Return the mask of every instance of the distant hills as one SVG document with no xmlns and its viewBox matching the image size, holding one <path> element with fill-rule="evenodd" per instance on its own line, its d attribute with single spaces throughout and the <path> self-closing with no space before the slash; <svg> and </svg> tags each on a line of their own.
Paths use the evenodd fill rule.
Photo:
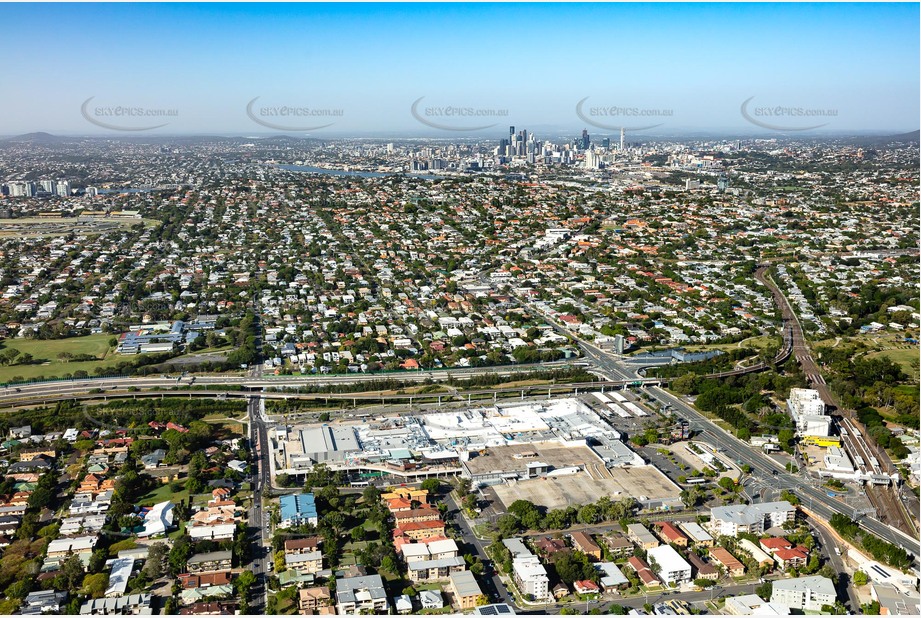
<svg viewBox="0 0 921 618">
<path fill-rule="evenodd" d="M 3 141 L 14 142 L 49 143 L 59 143 L 67 140 L 67 138 L 53 135 L 46 132 L 34 132 L 8 138 Z"/>
<path fill-rule="evenodd" d="M 921 131 L 917 130 L 916 131 L 889 136 L 882 136 L 866 137 L 862 139 L 867 143 L 876 144 L 880 145 L 893 142 L 921 143 Z"/>
</svg>

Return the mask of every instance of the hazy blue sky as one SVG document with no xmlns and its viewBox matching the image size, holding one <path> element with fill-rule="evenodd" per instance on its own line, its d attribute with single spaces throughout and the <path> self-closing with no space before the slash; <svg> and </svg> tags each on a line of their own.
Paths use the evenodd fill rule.
<svg viewBox="0 0 921 618">
<path fill-rule="evenodd" d="M 412 102 L 425 97 L 419 107 L 452 106 L 508 110 L 508 118 L 449 119 L 452 127 L 497 123 L 496 134 L 509 126 L 580 130 L 586 123 L 576 115 L 576 103 L 588 96 L 583 112 L 596 105 L 672 110 L 661 130 L 720 130 L 765 132 L 742 118 L 740 105 L 752 96 L 751 106 L 788 106 L 837 110 L 825 130 L 917 130 L 919 123 L 919 4 L 755 4 L 335 4 L 283 5 L 215 4 L 0 4 L 3 93 L 0 99 L 0 135 L 38 131 L 91 134 L 108 133 L 84 119 L 80 106 L 89 98 L 93 118 L 121 126 L 169 125 L 150 133 L 269 133 L 246 115 L 246 103 L 259 96 L 254 112 L 267 105 L 343 110 L 339 118 L 259 118 L 289 126 L 335 125 L 311 132 L 316 136 L 372 132 L 439 134 L 410 115 Z M 93 110 L 101 106 L 177 109 L 179 116 L 165 119 L 103 117 Z M 786 118 L 767 121 L 796 127 L 812 124 L 813 119 Z M 648 125 L 649 121 L 597 119 L 608 124 Z"/>
</svg>

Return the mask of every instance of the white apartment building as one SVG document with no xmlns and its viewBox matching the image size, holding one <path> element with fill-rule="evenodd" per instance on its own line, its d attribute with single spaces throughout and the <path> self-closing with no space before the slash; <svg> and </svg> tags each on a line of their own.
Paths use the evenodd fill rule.
<svg viewBox="0 0 921 618">
<path fill-rule="evenodd" d="M 795 507 L 786 501 L 748 505 L 732 505 L 711 508 L 711 520 L 709 524 L 711 532 L 716 536 L 722 535 L 735 537 L 741 532 L 759 535 L 767 528 L 782 525 L 785 521 L 794 521 L 796 511 Z"/>
<path fill-rule="evenodd" d="M 540 563 L 536 556 L 531 555 L 523 557 L 516 557 L 513 561 L 513 571 L 514 579 L 519 588 L 520 592 L 525 595 L 531 595 L 535 600 L 540 600 L 549 598 L 549 579 L 545 568 Z"/>
<path fill-rule="evenodd" d="M 658 564 L 659 569 L 657 574 L 666 583 L 672 585 L 679 585 L 682 583 L 691 581 L 692 575 L 692 568 L 671 545 L 664 544 L 647 551 L 647 560 L 651 565 L 653 560 Z"/>
<path fill-rule="evenodd" d="M 795 423 L 797 434 L 801 436 L 830 436 L 831 417 L 825 415 L 825 405 L 818 392 L 812 389 L 803 389 L 793 388 L 787 401 L 788 409 Z"/>
<path fill-rule="evenodd" d="M 833 582 L 829 578 L 818 576 L 812 576 L 793 579 L 774 581 L 770 603 L 779 603 L 794 609 L 809 611 L 820 611 L 823 605 L 834 605 L 837 597 Z"/>
</svg>

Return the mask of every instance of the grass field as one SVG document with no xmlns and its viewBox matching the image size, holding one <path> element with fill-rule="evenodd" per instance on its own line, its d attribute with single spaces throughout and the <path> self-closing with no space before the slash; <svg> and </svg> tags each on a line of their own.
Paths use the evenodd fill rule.
<svg viewBox="0 0 921 618">
<path fill-rule="evenodd" d="M 887 357 L 895 363 L 899 365 L 904 372 L 913 380 L 917 382 L 919 379 L 919 352 L 918 348 L 903 349 L 889 349 L 868 353 L 865 357 L 872 358 L 882 356 Z"/>
<path fill-rule="evenodd" d="M 108 344 L 113 335 L 105 334 L 53 340 L 42 340 L 17 338 L 4 340 L 1 348 L 18 350 L 22 354 L 32 354 L 34 364 L 24 365 L 16 365 L 0 367 L 0 382 L 8 382 L 15 376 L 20 376 L 27 380 L 34 379 L 42 376 L 46 378 L 59 377 L 82 369 L 92 376 L 96 367 L 110 367 L 128 358 L 114 355 L 114 348 Z M 65 362 L 58 357 L 64 352 L 72 355 L 87 354 L 93 356 L 98 360 L 78 362 Z"/>
<path fill-rule="evenodd" d="M 166 483 L 139 499 L 138 504 L 142 506 L 151 506 L 158 503 L 169 500 L 175 503 L 186 500 L 190 494 L 185 488 L 178 492 L 173 491 L 170 487 L 170 483 Z M 206 495 L 209 499 L 212 496 Z"/>
<path fill-rule="evenodd" d="M 700 351 L 718 350 L 727 351 L 742 348 L 749 348 L 759 350 L 768 347 L 772 345 L 777 346 L 781 345 L 779 337 L 765 335 L 763 336 L 751 337 L 740 342 L 728 344 L 692 345 L 684 346 L 686 350 L 693 352 Z"/>
<path fill-rule="evenodd" d="M 921 360 L 921 352 L 918 347 L 905 343 L 904 338 L 908 333 L 885 332 L 871 335 L 862 335 L 842 338 L 837 346 L 847 346 L 857 344 L 866 345 L 864 358 L 871 358 L 885 356 L 900 366 L 903 371 L 915 382 L 919 382 L 919 360 Z M 833 347 L 836 339 L 827 339 L 812 343 L 812 347 Z"/>
</svg>

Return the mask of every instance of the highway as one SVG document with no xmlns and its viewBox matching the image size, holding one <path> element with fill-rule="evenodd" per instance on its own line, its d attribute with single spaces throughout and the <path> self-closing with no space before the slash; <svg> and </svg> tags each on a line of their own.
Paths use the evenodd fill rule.
<svg viewBox="0 0 921 618">
<path fill-rule="evenodd" d="M 334 393 L 307 393 L 279 391 L 260 391 L 258 397 L 266 399 L 291 399 L 336 401 L 378 403 L 393 401 L 412 403 L 428 400 L 439 401 L 462 401 L 502 394 L 506 395 L 559 394 L 573 393 L 605 387 L 623 387 L 637 382 L 654 385 L 663 382 L 656 378 L 625 378 L 627 379 L 490 388 L 462 391 L 426 393 L 402 393 L 394 391 L 383 394 L 378 392 Z M 106 388 L 100 389 L 98 385 L 88 391 L 78 388 L 57 390 L 52 386 L 0 395 L 0 407 L 39 405 L 68 400 L 98 400 L 160 397 L 251 398 L 261 387 L 246 383 L 242 387 L 248 390 L 226 390 L 170 386 L 164 387 L 124 377 L 121 382 L 106 383 Z"/>
<path fill-rule="evenodd" d="M 31 383 L 7 384 L 0 386 L 0 405 L 26 399 L 40 399 L 44 396 L 58 400 L 69 394 L 77 395 L 99 390 L 106 392 L 132 389 L 168 389 L 192 386 L 235 386 L 251 389 L 292 389 L 304 386 L 330 387 L 388 380 L 415 383 L 430 380 L 434 382 L 488 375 L 509 376 L 521 373 L 560 369 L 574 366 L 570 361 L 504 366 L 428 371 L 373 373 L 338 375 L 279 376 L 265 377 L 262 373 L 262 365 L 255 365 L 247 371 L 249 375 L 162 376 L 132 377 L 128 376 L 51 380 Z"/>
</svg>

